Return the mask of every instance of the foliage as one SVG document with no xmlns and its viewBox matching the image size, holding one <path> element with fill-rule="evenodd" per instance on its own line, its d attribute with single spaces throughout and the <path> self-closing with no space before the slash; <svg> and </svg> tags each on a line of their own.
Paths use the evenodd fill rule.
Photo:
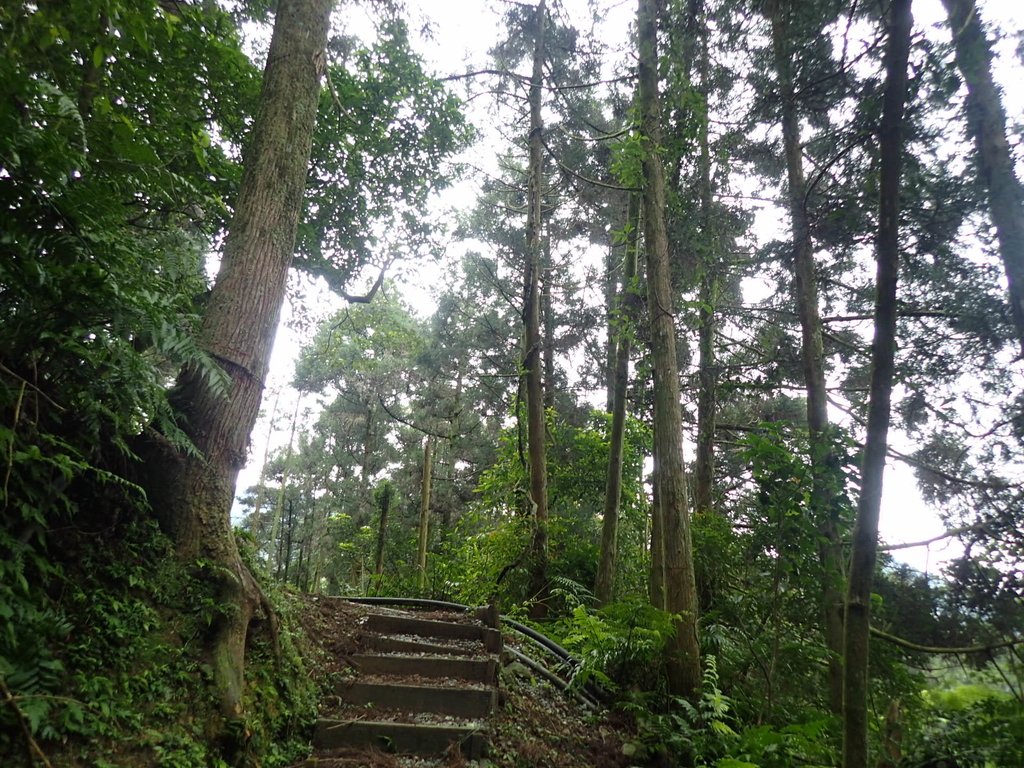
<svg viewBox="0 0 1024 768">
<path fill-rule="evenodd" d="M 170 766 L 223 765 L 206 727 L 217 707 L 206 681 L 209 672 L 198 643 L 220 609 L 201 568 L 189 569 L 171 555 L 170 542 L 149 522 L 130 522 L 106 530 L 106 539 L 116 538 L 119 547 L 103 550 L 92 547 L 93 534 L 87 531 L 63 532 L 58 545 L 79 558 L 49 579 L 45 597 L 33 595 L 42 614 L 25 629 L 36 629 L 32 643 L 18 643 L 19 655 L 0 654 L 0 670 L 35 738 L 57 762 L 81 761 L 98 766 L 158 764 Z M 316 711 L 316 692 L 304 672 L 295 649 L 291 616 L 283 597 L 272 591 L 271 596 L 282 618 L 281 659 L 274 658 L 268 634 L 258 634 L 249 653 L 248 725 L 248 760 L 261 756 L 263 765 L 285 765 L 305 750 L 307 729 Z M 0 747 L 6 755 L 24 752 L 8 706 L 0 711 Z"/>
<path fill-rule="evenodd" d="M 964 684 L 950 689 L 928 689 L 921 693 L 920 711 L 916 713 L 914 727 L 909 730 L 910 737 L 904 744 L 904 760 L 913 765 L 949 764 L 971 768 L 984 768 L 1024 764 L 1024 711 L 1019 700 L 1005 691 L 979 684 Z"/>
<path fill-rule="evenodd" d="M 674 630 L 671 615 L 643 601 L 634 600 L 608 604 L 595 612 L 581 605 L 574 608 L 571 614 L 556 623 L 554 629 L 562 644 L 580 660 L 580 666 L 574 681 L 584 685 L 589 679 L 594 679 L 608 690 L 622 692 L 633 690 L 657 691 L 664 686 L 663 656 L 669 638 Z"/>
<path fill-rule="evenodd" d="M 452 175 L 447 159 L 468 142 L 471 134 L 465 122 L 458 99 L 425 72 L 423 60 L 411 49 L 407 24 L 398 17 L 384 19 L 371 46 L 358 45 L 330 70 L 329 88 L 323 93 L 314 142 L 305 213 L 299 232 L 296 266 L 324 278 L 335 290 L 344 291 L 350 278 L 365 264 L 374 264 L 383 269 L 402 258 L 414 260 L 440 248 L 440 230 L 425 219 L 429 196 L 451 183 Z"/>
<path fill-rule="evenodd" d="M 168 402 L 168 378 L 182 366 L 193 366 L 217 386 L 220 372 L 193 338 L 200 297 L 206 289 L 202 266 L 204 243 L 228 215 L 225 200 L 238 176 L 229 143 L 240 136 L 256 77 L 224 15 L 214 8 L 188 8 L 172 16 L 152 2 L 112 2 L 4 5 L 0 12 L 0 205 L 6 213 L 0 228 L 0 445 L 3 482 L 0 494 L 0 613 L 5 621 L 0 646 L 0 674 L 39 737 L 103 735 L 133 720 L 128 708 L 112 710 L 109 682 L 98 672 L 128 635 L 152 631 L 161 620 L 141 598 L 87 591 L 73 554 L 52 540 L 55 529 L 76 540 L 83 563 L 115 553 L 81 545 L 144 503 L 127 470 L 133 441 L 151 423 L 183 450 L 189 450 Z M 127 699 L 146 698 L 123 679 Z M 164 77 L 151 77 L 158 64 Z"/>
<path fill-rule="evenodd" d="M 507 429 L 500 438 L 498 461 L 481 475 L 473 513 L 462 517 L 443 557 L 445 588 L 452 596 L 500 597 L 502 606 L 510 607 L 525 601 L 526 573 L 522 557 L 532 532 L 528 516 L 522 513 L 527 478 L 520 456 L 519 436 L 515 429 Z M 592 413 L 589 422 L 581 427 L 562 421 L 548 420 L 549 446 L 550 573 L 553 584 L 594 584 L 599 534 L 597 515 L 603 504 L 610 420 L 606 414 Z M 643 449 L 648 433 L 641 423 L 632 419 L 627 427 L 623 477 L 620 576 L 626 591 L 634 591 L 643 584 L 646 558 L 642 542 L 647 505 L 640 477 Z M 568 592 L 560 590 L 569 610 L 575 605 L 574 588 Z"/>
<path fill-rule="evenodd" d="M 637 751 L 650 756 L 659 756 L 670 765 L 720 766 L 720 768 L 747 768 L 742 764 L 726 756 L 737 740 L 737 734 L 730 724 L 734 719 L 729 698 L 720 691 L 716 658 L 712 655 L 703 656 L 704 670 L 700 698 L 694 703 L 675 696 L 653 698 L 649 695 L 641 695 L 624 707 L 637 718 L 638 742 L 634 747 Z"/>
</svg>

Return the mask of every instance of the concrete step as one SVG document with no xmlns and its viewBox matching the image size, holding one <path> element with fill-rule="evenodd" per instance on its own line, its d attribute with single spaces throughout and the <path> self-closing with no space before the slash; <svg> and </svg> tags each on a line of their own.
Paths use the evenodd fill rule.
<svg viewBox="0 0 1024 768">
<path fill-rule="evenodd" d="M 373 705 L 401 710 L 414 713 L 434 713 L 466 718 L 485 718 L 493 713 L 498 704 L 498 694 L 495 688 L 452 688 L 384 682 L 362 681 L 358 680 L 341 683 L 336 690 L 338 696 L 347 703 L 359 705 Z"/>
<path fill-rule="evenodd" d="M 357 654 L 350 657 L 360 674 L 379 675 L 395 675 L 399 676 L 414 675 L 432 678 L 453 678 L 490 685 L 497 685 L 497 662 L 494 658 L 476 659 L 449 656 L 421 655 L 393 655 Z"/>
<path fill-rule="evenodd" d="M 500 631 L 474 623 L 458 623 L 387 614 L 370 614 L 364 627 L 368 631 L 388 635 L 404 635 L 461 640 L 480 640 L 488 652 L 496 653 L 500 652 L 502 644 Z"/>
<path fill-rule="evenodd" d="M 485 737 L 473 728 L 446 725 L 371 721 L 345 721 L 322 719 L 318 722 L 313 739 L 313 748 L 325 750 L 353 747 L 376 747 L 386 751 L 424 756 L 443 755 L 453 744 L 458 743 L 462 753 L 467 759 L 475 760 L 485 756 L 488 744 Z"/>
<path fill-rule="evenodd" d="M 383 653 L 422 653 L 440 656 L 444 655 L 465 657 L 479 655 L 483 650 L 453 645 L 446 645 L 419 640 L 392 637 L 385 635 L 366 635 L 363 640 L 367 649 Z"/>
</svg>

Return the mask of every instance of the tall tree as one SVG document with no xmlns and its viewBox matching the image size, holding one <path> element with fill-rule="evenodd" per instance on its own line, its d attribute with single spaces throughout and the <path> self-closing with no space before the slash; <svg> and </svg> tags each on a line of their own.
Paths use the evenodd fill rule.
<svg viewBox="0 0 1024 768">
<path fill-rule="evenodd" d="M 975 143 L 977 169 L 981 181 L 988 193 L 991 216 L 995 228 L 1008 285 L 1011 313 L 1021 350 L 1024 356 L 1024 189 L 1014 170 L 1014 163 L 1006 133 L 1006 115 L 992 73 L 992 56 L 975 0 L 943 0 L 953 38 L 956 64 L 967 87 L 967 102 L 966 106 L 968 129 Z"/>
<path fill-rule="evenodd" d="M 242 717 L 245 645 L 250 622 L 263 600 L 259 588 L 239 556 L 230 519 L 235 483 L 259 408 L 295 244 L 326 57 L 327 32 L 333 0 L 283 0 L 278 5 L 257 116 L 246 152 L 244 173 L 219 272 L 203 320 L 201 342 L 230 377 L 226 396 L 194 367 L 181 372 L 173 399 L 198 454 L 185 456 L 160 455 L 147 468 L 146 486 L 154 509 L 183 559 L 204 561 L 223 610 L 211 630 L 209 656 L 222 714 L 229 721 Z"/>
<path fill-rule="evenodd" d="M 429 435 L 424 440 L 421 481 L 418 534 L 418 555 L 417 560 L 418 582 L 421 592 L 426 588 L 427 566 L 427 555 L 431 501 L 431 490 L 433 466 L 434 438 Z"/>
<path fill-rule="evenodd" d="M 640 298 L 637 285 L 638 239 L 637 227 L 639 210 L 638 197 L 634 194 L 629 197 L 622 239 L 624 268 L 621 288 L 615 306 L 610 325 L 614 364 L 610 390 L 612 405 L 612 416 L 602 529 L 600 556 L 594 591 L 597 602 L 601 604 L 610 602 L 614 597 L 622 482 L 630 356 L 632 352 L 632 343 L 640 308 Z"/>
<path fill-rule="evenodd" d="M 672 285 L 668 238 L 665 223 L 665 178 L 661 154 L 663 145 L 658 73 L 659 60 L 657 35 L 658 3 L 654 0 L 638 0 L 638 101 L 641 133 L 644 141 L 643 164 L 643 206 L 651 354 L 654 380 L 655 474 L 657 484 L 655 514 L 660 516 L 664 547 L 665 600 L 667 610 L 676 616 L 674 634 L 669 646 L 669 684 L 673 693 L 695 700 L 699 694 L 701 682 L 700 652 L 698 642 L 698 607 L 692 551 L 686 474 L 682 446 L 682 421 L 676 349 L 675 298 Z"/>
<path fill-rule="evenodd" d="M 867 768 L 869 761 L 868 738 L 868 662 L 871 592 L 876 562 L 879 518 L 890 421 L 890 406 L 895 368 L 899 244 L 900 190 L 903 144 L 903 121 L 908 88 L 908 65 L 912 25 L 911 0 L 893 0 L 886 16 L 887 41 L 884 59 L 885 85 L 878 137 L 880 154 L 876 285 L 869 408 L 856 521 L 854 532 L 845 615 L 843 741 L 843 768 Z"/>
<path fill-rule="evenodd" d="M 523 303 L 523 319 L 524 333 L 522 367 L 525 379 L 529 476 L 529 498 L 534 527 L 529 557 L 530 582 L 534 601 L 531 614 L 538 618 L 547 613 L 548 510 L 545 438 L 545 402 L 543 388 L 543 365 L 541 331 L 541 295 L 540 278 L 542 255 L 543 203 L 543 135 L 542 96 L 544 83 L 545 33 L 547 15 L 545 0 L 540 0 L 535 11 L 535 43 L 529 93 L 530 110 L 526 248 L 527 256 L 524 272 Z"/>
<path fill-rule="evenodd" d="M 717 387 L 715 343 L 718 322 L 716 306 L 719 280 L 717 263 L 719 246 L 713 209 L 712 162 L 710 142 L 709 105 L 711 90 L 706 10 L 704 0 L 690 0 L 684 34 L 691 38 L 690 45 L 694 52 L 690 79 L 696 82 L 696 89 L 703 103 L 703 109 L 697 129 L 697 180 L 700 229 L 702 234 L 698 263 L 698 340 L 699 356 L 696 456 L 694 468 L 694 511 L 699 514 L 711 512 L 713 508 L 714 473 L 714 445 L 717 403 Z"/>
<path fill-rule="evenodd" d="M 779 89 L 784 154 L 787 173 L 787 199 L 792 231 L 793 296 L 801 328 L 801 350 L 812 475 L 810 514 L 819 522 L 821 534 L 820 557 L 822 568 L 822 607 L 825 641 L 829 656 L 828 664 L 829 702 L 831 710 L 838 714 L 842 708 L 843 596 L 844 566 L 839 531 L 837 499 L 841 483 L 840 470 L 829 422 L 821 321 L 810 219 L 807 207 L 808 189 L 805 176 L 793 58 L 795 20 L 808 16 L 804 8 L 797 9 L 789 0 L 773 0 L 767 7 L 771 25 L 773 55 Z"/>
</svg>

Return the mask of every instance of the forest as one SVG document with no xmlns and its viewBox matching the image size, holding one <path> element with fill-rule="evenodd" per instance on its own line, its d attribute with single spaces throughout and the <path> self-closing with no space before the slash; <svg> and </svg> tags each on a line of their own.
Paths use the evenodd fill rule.
<svg viewBox="0 0 1024 768">
<path fill-rule="evenodd" d="M 577 658 L 572 686 L 596 685 L 631 740 L 621 766 L 917 768 L 1024 767 L 1024 185 L 1024 16 L 999 0 L 233 0 L 5 0 L 0 6 L 0 754 L 2 766 L 290 766 L 307 757 L 319 697 L 301 617 L 310 596 L 423 598 L 494 608 L 554 638 Z M 521 754 L 491 765 L 542 765 Z M 911 537 L 888 541 L 892 520 Z"/>
</svg>

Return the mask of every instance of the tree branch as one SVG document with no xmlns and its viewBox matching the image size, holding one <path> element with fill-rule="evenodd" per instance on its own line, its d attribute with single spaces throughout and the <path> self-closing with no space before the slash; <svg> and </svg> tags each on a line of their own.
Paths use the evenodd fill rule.
<svg viewBox="0 0 1024 768">
<path fill-rule="evenodd" d="M 340 297 L 351 303 L 366 304 L 370 303 L 383 284 L 387 268 L 393 263 L 393 259 L 387 262 L 382 268 L 375 283 L 368 292 L 364 295 L 359 296 L 350 294 L 344 291 L 338 291 Z"/>
<path fill-rule="evenodd" d="M 949 530 L 925 540 L 903 543 L 884 545 L 879 545 L 879 551 L 892 551 L 927 546 L 937 541 L 958 536 L 965 533 L 984 529 L 983 524 L 972 524 Z"/>
<path fill-rule="evenodd" d="M 1014 638 L 996 643 L 962 647 L 940 647 L 923 645 L 892 635 L 872 626 L 870 630 L 871 635 L 904 649 L 919 652 L 933 654 L 967 654 L 982 653 L 1012 647 L 1024 643 L 1024 637 Z"/>
<path fill-rule="evenodd" d="M 584 176 L 561 162 L 542 137 L 541 142 L 547 153 L 560 169 L 569 174 L 573 177 L 585 183 L 603 188 L 619 191 L 630 192 L 638 192 L 643 191 L 638 187 L 627 187 L 608 183 Z"/>
<path fill-rule="evenodd" d="M 508 77 L 523 83 L 530 83 L 530 78 L 510 71 L 494 69 L 482 69 L 455 75 L 450 75 L 445 77 L 439 78 L 438 82 L 448 82 L 472 78 L 487 75 L 502 77 Z"/>
<path fill-rule="evenodd" d="M 442 439 L 451 440 L 471 434 L 480 426 L 479 422 L 467 431 L 461 432 L 443 433 L 428 429 L 400 416 L 390 409 L 381 395 L 378 395 L 379 402 L 384 411 L 393 419 L 425 435 Z"/>
</svg>

